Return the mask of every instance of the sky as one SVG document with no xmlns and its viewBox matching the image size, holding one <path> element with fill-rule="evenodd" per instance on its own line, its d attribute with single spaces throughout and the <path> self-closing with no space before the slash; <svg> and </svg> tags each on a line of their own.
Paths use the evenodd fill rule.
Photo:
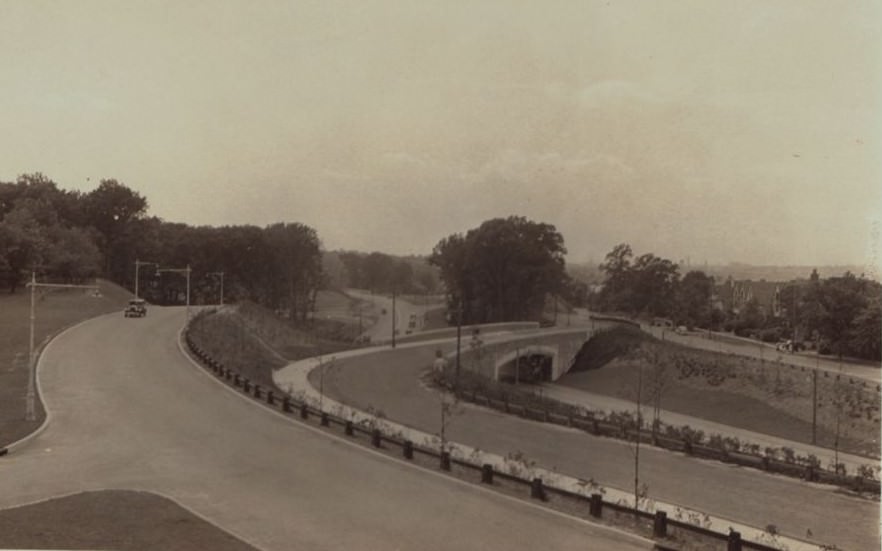
<svg viewBox="0 0 882 551">
<path fill-rule="evenodd" d="M 90 191 L 104 178 L 115 178 L 148 198 L 151 216 L 198 225 L 267 224 L 281 221 L 300 222 L 316 228 L 325 248 L 427 254 L 442 237 L 471 229 L 490 218 L 518 215 L 555 225 L 565 238 L 570 261 L 598 261 L 619 242 L 675 260 L 790 265 L 857 264 L 878 266 L 882 217 L 882 80 L 882 3 L 876 1 L 728 0 L 521 2 L 515 1 L 174 1 L 0 1 L 0 181 L 11 181 L 23 173 L 41 172 L 66 189 Z"/>
</svg>

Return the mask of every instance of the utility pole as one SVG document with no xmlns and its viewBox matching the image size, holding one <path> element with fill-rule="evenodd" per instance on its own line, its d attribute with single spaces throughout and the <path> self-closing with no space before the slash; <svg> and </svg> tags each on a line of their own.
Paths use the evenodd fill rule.
<svg viewBox="0 0 882 551">
<path fill-rule="evenodd" d="M 642 377 L 643 379 L 643 367 L 641 362 L 638 367 L 637 401 L 636 400 L 637 410 L 637 426 L 636 439 L 635 456 L 634 481 L 635 512 L 639 507 L 639 463 L 640 441 L 642 424 L 641 409 Z M 635 514 L 635 518 L 638 518 Z"/>
<path fill-rule="evenodd" d="M 219 306 L 224 306 L 224 276 L 225 272 L 222 271 L 218 272 L 212 272 L 207 275 L 220 275 L 220 293 Z"/>
<path fill-rule="evenodd" d="M 818 370 L 814 369 L 812 374 L 813 386 L 812 419 L 812 444 L 815 445 L 816 443 L 817 414 L 817 386 Z"/>
<path fill-rule="evenodd" d="M 461 359 L 461 340 L 462 318 L 463 309 L 462 298 L 460 295 L 457 310 L 457 327 L 456 354 L 455 377 L 455 383 L 458 388 L 458 382 L 460 371 Z"/>
<path fill-rule="evenodd" d="M 28 384 L 26 399 L 26 412 L 25 419 L 33 422 L 36 418 L 35 403 L 36 399 L 35 380 L 35 372 L 36 368 L 35 361 L 35 302 L 37 288 L 60 289 L 89 289 L 97 291 L 100 288 L 96 285 L 78 285 L 37 283 L 36 278 L 35 271 L 32 271 L 31 281 L 27 284 L 30 289 L 29 341 L 29 350 L 28 363 L 29 367 Z"/>
</svg>

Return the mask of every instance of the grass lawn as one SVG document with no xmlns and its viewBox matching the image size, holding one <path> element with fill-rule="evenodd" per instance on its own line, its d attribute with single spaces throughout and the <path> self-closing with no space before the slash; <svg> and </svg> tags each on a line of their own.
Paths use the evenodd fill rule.
<svg viewBox="0 0 882 551">
<path fill-rule="evenodd" d="M 27 435 L 39 426 L 45 417 L 42 404 L 37 404 L 37 421 L 25 422 L 25 401 L 28 379 L 29 320 L 30 294 L 26 289 L 12 295 L 5 293 L 0 294 L 0 447 L 5 446 Z M 36 305 L 35 341 L 36 345 L 67 327 L 101 314 L 122 310 L 130 295 L 125 289 L 105 281 L 98 281 L 102 296 L 96 297 L 82 290 L 57 290 L 38 293 Z"/>
<path fill-rule="evenodd" d="M 114 490 L 83 493 L 10 509 L 0 510 L 0 546 L 6 548 L 152 550 L 185 550 L 252 551 L 253 547 L 196 516 L 172 501 L 152 493 Z"/>
</svg>

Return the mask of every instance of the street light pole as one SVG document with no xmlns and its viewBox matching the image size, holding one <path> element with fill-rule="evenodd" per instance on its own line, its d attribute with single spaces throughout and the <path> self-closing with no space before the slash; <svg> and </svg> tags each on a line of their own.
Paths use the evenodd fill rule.
<svg viewBox="0 0 882 551">
<path fill-rule="evenodd" d="M 392 332 L 391 347 L 394 349 L 396 346 L 396 321 L 397 323 L 396 314 L 396 291 L 393 287 L 392 298 Z"/>
<path fill-rule="evenodd" d="M 98 290 L 100 288 L 96 285 L 81 285 L 37 283 L 36 278 L 35 271 L 32 271 L 31 281 L 27 284 L 30 289 L 29 341 L 29 347 L 28 364 L 29 368 L 28 383 L 26 398 L 26 412 L 25 419 L 33 422 L 36 418 L 35 403 L 36 399 L 35 380 L 35 309 L 36 288 L 65 289 L 65 288 Z"/>
<path fill-rule="evenodd" d="M 147 265 L 152 265 L 157 266 L 157 263 L 152 262 L 141 261 L 137 259 L 135 261 L 135 285 L 134 294 L 136 299 L 139 298 L 139 270 L 140 266 Z"/>
</svg>

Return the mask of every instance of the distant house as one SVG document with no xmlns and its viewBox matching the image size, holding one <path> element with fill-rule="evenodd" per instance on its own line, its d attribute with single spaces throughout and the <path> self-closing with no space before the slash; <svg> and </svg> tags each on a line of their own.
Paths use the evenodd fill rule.
<svg viewBox="0 0 882 551">
<path fill-rule="evenodd" d="M 764 280 L 754 281 L 748 280 L 736 281 L 729 277 L 725 282 L 717 287 L 716 291 L 717 299 L 723 308 L 737 313 L 741 311 L 751 300 L 755 300 L 765 315 L 776 317 L 782 315 L 783 310 L 780 299 L 780 290 L 787 284 L 783 282 L 771 282 Z"/>
</svg>

